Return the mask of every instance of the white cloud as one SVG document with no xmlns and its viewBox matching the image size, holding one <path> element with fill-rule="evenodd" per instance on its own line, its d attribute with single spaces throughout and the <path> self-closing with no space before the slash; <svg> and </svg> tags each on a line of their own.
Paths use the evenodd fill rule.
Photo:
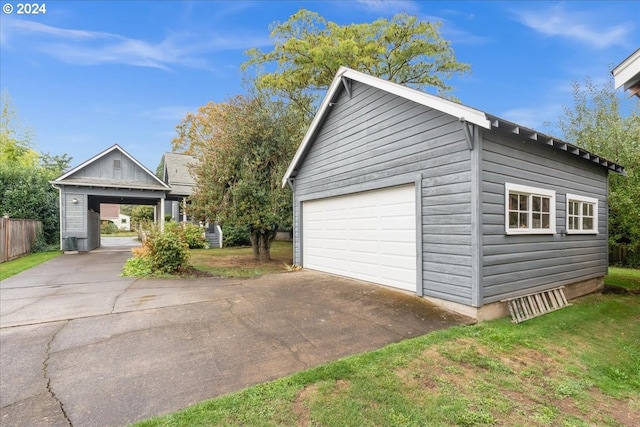
<svg viewBox="0 0 640 427">
<path fill-rule="evenodd" d="M 268 37 L 255 37 L 240 35 L 203 34 L 197 35 L 184 32 L 171 34 L 158 42 L 152 42 L 111 33 L 83 30 L 59 28 L 32 21 L 20 20 L 5 20 L 4 24 L 10 29 L 3 30 L 3 41 L 7 36 L 7 32 L 11 31 L 11 39 L 15 45 L 20 44 L 20 49 L 36 50 L 67 63 L 81 65 L 120 64 L 169 70 L 175 65 L 206 69 L 211 68 L 203 56 L 209 53 L 231 50 L 242 50 L 255 46 L 263 46 L 270 43 Z M 17 45 L 11 48 L 18 49 Z"/>
<path fill-rule="evenodd" d="M 393 14 L 405 12 L 408 13 L 417 13 L 420 7 L 413 1 L 377 0 L 358 0 L 358 3 L 370 11 L 380 13 L 384 13 Z"/>
<path fill-rule="evenodd" d="M 616 46 L 627 47 L 630 32 L 633 28 L 632 24 L 623 24 L 609 25 L 603 24 L 603 17 L 601 13 L 591 12 L 568 11 L 562 3 L 551 7 L 532 10 L 515 12 L 516 20 L 530 28 L 546 36 L 555 36 L 575 40 L 593 47 L 600 49 Z"/>
</svg>

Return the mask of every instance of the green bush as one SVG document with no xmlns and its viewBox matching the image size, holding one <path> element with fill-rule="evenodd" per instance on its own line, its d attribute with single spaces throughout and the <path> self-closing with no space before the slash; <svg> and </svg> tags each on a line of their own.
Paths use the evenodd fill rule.
<svg viewBox="0 0 640 427">
<path fill-rule="evenodd" d="M 152 276 L 152 263 L 150 257 L 146 256 L 135 256 L 128 259 L 125 264 L 123 268 L 123 276 L 139 277 Z"/>
<path fill-rule="evenodd" d="M 250 235 L 248 227 L 244 226 L 232 225 L 222 225 L 223 237 L 223 245 L 228 247 L 241 246 L 251 246 Z"/>
<path fill-rule="evenodd" d="M 110 221 L 106 221 L 101 224 L 101 234 L 114 234 L 118 232 L 119 231 L 118 227 L 112 222 Z"/>
<path fill-rule="evenodd" d="M 182 236 L 185 242 L 189 247 L 191 249 L 208 249 L 208 242 L 204 235 L 204 229 L 196 225 L 192 224 L 185 224 L 182 229 Z"/>
<path fill-rule="evenodd" d="M 54 250 L 53 245 L 47 244 L 45 233 L 41 230 L 37 232 L 35 240 L 31 248 L 31 253 L 46 252 Z"/>
<path fill-rule="evenodd" d="M 166 232 L 154 234 L 148 237 L 148 242 L 150 246 L 150 253 L 152 272 L 169 273 L 175 273 L 188 266 L 189 252 L 188 246 L 181 238 L 179 234 L 173 232 L 165 231 Z"/>
</svg>

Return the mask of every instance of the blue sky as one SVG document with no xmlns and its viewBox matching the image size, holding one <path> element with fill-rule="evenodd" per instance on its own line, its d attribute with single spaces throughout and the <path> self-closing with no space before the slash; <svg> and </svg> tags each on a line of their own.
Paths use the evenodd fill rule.
<svg viewBox="0 0 640 427">
<path fill-rule="evenodd" d="M 35 131 L 38 151 L 72 155 L 74 166 L 116 143 L 154 171 L 163 153 L 169 150 L 176 126 L 185 115 L 210 101 L 220 102 L 244 91 L 240 66 L 246 59 L 244 51 L 252 47 L 270 50 L 269 24 L 283 22 L 302 7 L 316 12 L 329 20 L 342 24 L 369 22 L 401 12 L 413 13 L 422 19 L 442 22 L 441 33 L 451 44 L 459 60 L 471 64 L 472 74 L 453 79 L 454 95 L 465 104 L 537 130 L 557 135 L 545 122 L 556 122 L 563 105 L 571 105 L 571 83 L 589 76 L 598 84 L 611 79 L 610 70 L 640 46 L 640 1 L 495 2 L 339 1 L 308 2 L 296 1 L 45 1 L 46 13 L 38 15 L 17 15 L 18 1 L 0 1 L 13 6 L 12 14 L 0 13 L 0 88 L 9 92 L 21 120 Z"/>
</svg>

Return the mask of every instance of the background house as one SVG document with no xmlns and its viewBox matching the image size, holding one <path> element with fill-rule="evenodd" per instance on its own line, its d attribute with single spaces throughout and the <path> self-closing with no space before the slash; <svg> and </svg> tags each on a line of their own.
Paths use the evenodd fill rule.
<svg viewBox="0 0 640 427">
<path fill-rule="evenodd" d="M 130 216 L 120 213 L 120 204 L 108 204 L 102 203 L 100 206 L 100 220 L 112 222 L 119 230 L 126 231 L 130 231 Z"/>
<path fill-rule="evenodd" d="M 336 76 L 282 181 L 294 190 L 294 262 L 304 267 L 360 279 L 409 291 L 444 306 L 481 320 L 506 315 L 506 306 L 501 300 L 564 285 L 569 298 L 599 289 L 607 272 L 607 185 L 609 172 L 624 173 L 623 167 L 570 144 L 472 108 L 342 67 Z"/>
<path fill-rule="evenodd" d="M 614 77 L 614 84 L 616 89 L 623 87 L 625 91 L 629 91 L 630 94 L 640 97 L 640 49 L 638 49 L 633 53 L 620 64 L 613 69 L 612 73 Z"/>
</svg>

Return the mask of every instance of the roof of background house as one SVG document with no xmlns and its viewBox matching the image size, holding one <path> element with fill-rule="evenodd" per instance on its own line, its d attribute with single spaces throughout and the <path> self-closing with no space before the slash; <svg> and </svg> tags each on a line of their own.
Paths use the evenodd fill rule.
<svg viewBox="0 0 640 427">
<path fill-rule="evenodd" d="M 631 94 L 640 97 L 640 48 L 639 48 L 611 71 L 614 77 L 615 88 L 617 89 L 624 86 L 624 90 L 629 90 Z"/>
<path fill-rule="evenodd" d="M 579 147 L 556 138 L 519 125 L 465 105 L 386 80 L 344 67 L 340 67 L 323 100 L 307 132 L 293 158 L 282 180 L 283 188 L 289 179 L 294 177 L 310 146 L 311 142 L 320 128 L 334 101 L 337 94 L 343 89 L 350 93 L 351 88 L 349 80 L 357 81 L 451 115 L 462 121 L 471 123 L 486 129 L 498 129 L 510 132 L 555 149 L 568 152 L 616 172 L 625 175 L 624 167 Z"/>
<path fill-rule="evenodd" d="M 192 194 L 196 181 L 191 172 L 191 167 L 198 164 L 197 158 L 193 156 L 184 154 L 167 152 L 164 156 L 164 180 L 171 188 L 170 194 L 181 195 L 187 196 Z"/>
</svg>

